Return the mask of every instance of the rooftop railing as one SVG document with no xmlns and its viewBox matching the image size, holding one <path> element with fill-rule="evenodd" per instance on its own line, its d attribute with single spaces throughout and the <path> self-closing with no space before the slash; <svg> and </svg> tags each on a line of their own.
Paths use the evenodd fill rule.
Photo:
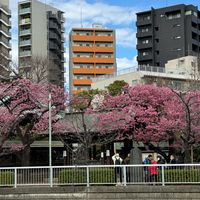
<svg viewBox="0 0 200 200">
<path fill-rule="evenodd" d="M 143 71 L 150 72 L 165 73 L 165 68 L 161 67 L 152 66 L 138 65 L 138 66 L 127 68 L 120 70 L 116 71 L 118 72 L 114 74 L 109 74 L 103 75 L 93 79 L 93 83 L 94 82 L 107 79 L 109 78 L 113 78 L 120 75 L 127 74 L 132 72 Z"/>
</svg>

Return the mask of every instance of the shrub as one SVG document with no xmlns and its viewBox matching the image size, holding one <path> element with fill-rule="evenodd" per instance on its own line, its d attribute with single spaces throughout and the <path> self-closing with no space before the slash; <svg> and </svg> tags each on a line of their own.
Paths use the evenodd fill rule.
<svg viewBox="0 0 200 200">
<path fill-rule="evenodd" d="M 172 182 L 181 183 L 191 183 L 200 182 L 200 168 L 190 167 L 191 168 L 186 168 L 180 169 L 174 168 L 165 169 L 164 172 L 164 176 L 165 182 L 174 183 Z M 158 182 L 161 182 L 162 180 L 162 173 L 160 169 L 158 176 Z"/>
<path fill-rule="evenodd" d="M 14 172 L 10 171 L 6 171 L 4 172 L 0 172 L 0 186 L 3 185 L 3 186 L 7 185 L 11 185 L 14 184 Z"/>
<path fill-rule="evenodd" d="M 64 169 L 60 171 L 58 175 L 58 179 L 59 183 L 64 184 L 74 183 L 79 184 L 86 184 L 87 182 L 87 169 L 85 168 L 74 168 L 72 169 Z M 89 171 L 89 182 L 92 183 L 96 184 L 105 183 L 114 183 L 114 169 L 110 168 L 90 168 Z"/>
</svg>

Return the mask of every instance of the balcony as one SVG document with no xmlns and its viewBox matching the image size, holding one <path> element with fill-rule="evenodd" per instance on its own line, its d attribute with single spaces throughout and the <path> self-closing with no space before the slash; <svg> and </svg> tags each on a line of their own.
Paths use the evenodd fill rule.
<svg viewBox="0 0 200 200">
<path fill-rule="evenodd" d="M 73 85 L 91 85 L 92 81 L 91 79 L 73 79 Z"/>
<path fill-rule="evenodd" d="M 100 52 L 107 53 L 105 52 L 112 53 L 114 52 L 114 48 L 112 47 L 106 47 L 90 46 L 73 46 L 72 49 L 73 52 Z"/>
<path fill-rule="evenodd" d="M 21 51 L 19 54 L 20 58 L 21 57 L 31 56 L 31 51 L 27 51 L 29 50 L 25 51 Z"/>
<path fill-rule="evenodd" d="M 141 55 L 137 56 L 137 60 L 139 61 L 152 60 L 153 58 L 152 54 L 148 55 L 144 55 L 146 56 Z"/>
<path fill-rule="evenodd" d="M 0 41 L 0 44 L 7 48 L 7 49 L 11 49 L 11 44 L 10 43 L 6 41 L 7 42 L 3 41 Z"/>
<path fill-rule="evenodd" d="M 113 68 L 73 68 L 73 73 L 76 74 L 113 74 L 115 71 L 115 69 Z"/>
<path fill-rule="evenodd" d="M 141 43 L 136 46 L 137 49 L 145 49 L 152 48 L 152 43 L 150 41 L 149 43 L 143 44 Z"/>
<path fill-rule="evenodd" d="M 19 45 L 22 46 L 30 46 L 31 44 L 31 40 L 23 40 L 25 41 L 20 41 Z"/>
<path fill-rule="evenodd" d="M 19 25 L 24 25 L 31 24 L 31 19 L 30 18 L 26 18 L 21 20 L 20 19 Z"/>
<path fill-rule="evenodd" d="M 72 35 L 72 40 L 75 41 L 97 41 L 108 42 L 112 42 L 114 41 L 114 37 L 112 36 L 101 36 L 89 35 L 91 36 L 83 35 Z"/>
<path fill-rule="evenodd" d="M 11 26 L 11 22 L 9 17 L 4 15 L 0 14 L 0 22 L 2 22 L 5 26 L 9 26 L 10 27 Z"/>
<path fill-rule="evenodd" d="M 73 59 L 72 59 L 74 63 L 109 63 L 113 64 L 114 62 L 114 58 L 105 58 L 89 57 L 73 57 Z"/>
<path fill-rule="evenodd" d="M 19 10 L 19 13 L 20 15 L 30 13 L 31 11 L 30 7 L 28 8 L 24 8 Z"/>
<path fill-rule="evenodd" d="M 11 38 L 11 32 L 9 31 L 1 30 L 1 27 L 0 29 L 0 33 L 1 33 L 6 37 Z"/>
<path fill-rule="evenodd" d="M 25 35 L 30 35 L 31 33 L 31 29 L 27 29 L 25 30 L 21 30 L 19 33 L 20 36 Z"/>
<path fill-rule="evenodd" d="M 136 33 L 136 37 L 138 38 L 145 37 L 149 37 L 147 36 L 152 37 L 152 29 L 149 29 L 149 31 L 145 32 L 138 31 L 140 32 Z"/>
<path fill-rule="evenodd" d="M 60 41 L 60 40 L 57 34 L 53 32 L 49 32 L 49 39 L 52 39 Z"/>
<path fill-rule="evenodd" d="M 138 19 L 136 23 L 136 26 L 142 26 L 152 24 L 152 19 L 144 19 L 140 18 L 142 19 Z"/>
<path fill-rule="evenodd" d="M 54 29 L 58 30 L 59 28 L 57 24 L 52 22 L 53 21 L 50 21 L 49 26 L 50 29 Z"/>
<path fill-rule="evenodd" d="M 6 14 L 6 15 L 11 16 L 11 12 L 8 7 L 1 5 L 0 6 L 0 10 Z"/>
</svg>

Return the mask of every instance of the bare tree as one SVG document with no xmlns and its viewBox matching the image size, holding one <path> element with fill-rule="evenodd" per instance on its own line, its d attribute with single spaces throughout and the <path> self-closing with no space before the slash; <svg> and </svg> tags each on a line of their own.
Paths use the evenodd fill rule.
<svg viewBox="0 0 200 200">
<path fill-rule="evenodd" d="M 19 68 L 19 74 L 22 76 L 32 80 L 35 82 L 40 83 L 45 83 L 48 81 L 49 71 L 55 64 L 54 64 L 53 60 L 52 60 L 47 57 L 37 56 L 33 56 L 30 58 L 21 60 L 21 62 Z"/>
</svg>

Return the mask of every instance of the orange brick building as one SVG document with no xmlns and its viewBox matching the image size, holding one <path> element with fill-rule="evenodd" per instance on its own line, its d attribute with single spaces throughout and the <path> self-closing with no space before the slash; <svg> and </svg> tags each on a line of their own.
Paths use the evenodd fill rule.
<svg viewBox="0 0 200 200">
<path fill-rule="evenodd" d="M 90 89 L 93 78 L 107 74 L 113 74 L 116 72 L 115 37 L 115 31 L 111 29 L 108 29 L 100 27 L 94 27 L 92 28 L 73 28 L 70 33 L 69 48 L 69 88 L 71 94 L 75 94 L 81 91 L 88 90 Z"/>
</svg>

